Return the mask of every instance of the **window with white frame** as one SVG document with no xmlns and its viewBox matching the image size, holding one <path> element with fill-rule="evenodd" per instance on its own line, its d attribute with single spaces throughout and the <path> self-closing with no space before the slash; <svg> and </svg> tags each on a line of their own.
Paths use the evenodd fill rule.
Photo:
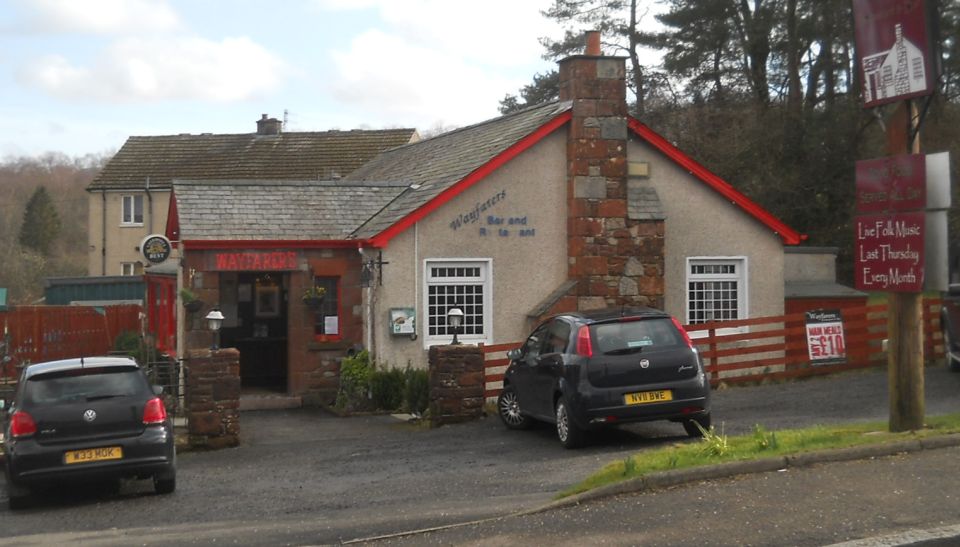
<svg viewBox="0 0 960 547">
<path fill-rule="evenodd" d="M 143 264 L 140 262 L 122 262 L 121 265 L 121 276 L 128 276 L 139 275 L 143 273 Z"/>
<path fill-rule="evenodd" d="M 742 319 L 747 317 L 746 308 L 747 299 L 746 262 L 744 258 L 690 258 L 687 262 L 687 323 L 691 324 Z"/>
<path fill-rule="evenodd" d="M 486 260 L 480 261 L 435 261 L 427 260 L 425 264 L 425 341 L 427 345 L 439 343 L 450 343 L 454 333 L 452 329 L 447 323 L 447 313 L 452 308 L 459 308 L 464 312 L 463 322 L 458 332 L 458 340 L 469 343 L 491 341 L 491 305 L 490 262 Z"/>
<path fill-rule="evenodd" d="M 142 225 L 144 221 L 143 214 L 143 195 L 124 195 L 122 198 L 122 215 L 121 224 L 128 225 Z"/>
</svg>

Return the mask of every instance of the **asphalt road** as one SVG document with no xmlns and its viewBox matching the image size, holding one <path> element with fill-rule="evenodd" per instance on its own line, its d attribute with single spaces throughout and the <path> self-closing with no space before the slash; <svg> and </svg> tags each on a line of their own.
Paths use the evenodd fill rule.
<svg viewBox="0 0 960 547">
<path fill-rule="evenodd" d="M 687 441 L 679 424 L 662 423 L 640 424 L 598 435 L 593 445 L 576 451 L 562 450 L 549 427 L 523 432 L 507 431 L 496 418 L 431 430 L 414 427 L 385 416 L 339 419 L 316 410 L 246 412 L 241 415 L 242 446 L 230 450 L 180 454 L 177 492 L 170 496 L 154 496 L 148 482 L 126 483 L 119 494 L 71 488 L 41 496 L 30 510 L 12 513 L 0 505 L 0 544 L 51 544 L 70 540 L 109 544 L 206 544 L 214 541 L 244 544 L 326 544 L 503 515 L 543 505 L 561 490 L 591 474 L 602 465 L 653 446 Z M 723 390 L 714 393 L 714 424 L 729 434 L 749 433 L 758 422 L 768 429 L 850 421 L 887 419 L 886 378 L 879 370 L 793 383 Z M 927 371 L 926 394 L 928 415 L 960 411 L 960 376 L 937 366 Z M 769 521 L 771 514 L 790 520 L 792 504 L 805 501 L 780 499 L 747 520 L 744 513 L 731 514 L 730 532 Z M 680 487 L 669 492 L 687 492 L 685 504 L 691 507 L 717 507 L 712 492 Z M 817 496 L 826 513 L 847 511 L 845 498 Z M 707 533 L 696 518 L 685 525 L 691 540 Z M 735 488 L 762 477 L 731 480 L 722 489 Z M 746 489 L 742 499 L 755 497 Z M 840 489 L 843 480 L 832 481 Z M 766 488 L 781 488 L 768 482 Z"/>
</svg>

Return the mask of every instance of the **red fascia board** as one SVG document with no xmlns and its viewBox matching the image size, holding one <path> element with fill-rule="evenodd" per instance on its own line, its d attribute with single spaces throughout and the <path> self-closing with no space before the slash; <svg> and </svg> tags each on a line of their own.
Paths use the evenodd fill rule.
<svg viewBox="0 0 960 547">
<path fill-rule="evenodd" d="M 303 249 L 360 248 L 365 246 L 366 240 L 184 240 L 180 242 L 185 250 L 225 250 L 248 249 L 254 250 L 275 249 Z"/>
<path fill-rule="evenodd" d="M 514 158 L 537 143 L 570 120 L 573 112 L 567 110 L 539 127 L 532 133 L 521 139 L 453 185 L 444 190 L 439 194 L 375 236 L 370 240 L 373 247 L 382 248 L 386 246 L 389 241 L 428 215 L 495 171 Z"/>
<path fill-rule="evenodd" d="M 772 214 L 740 192 L 728 183 L 681 151 L 660 135 L 638 120 L 630 117 L 629 126 L 632 131 L 696 177 L 777 233 L 787 245 L 797 245 L 807 239 L 807 235 L 799 233 L 788 226 Z"/>
<path fill-rule="evenodd" d="M 176 203 L 176 196 L 172 188 L 168 204 L 168 209 L 167 222 L 165 228 L 165 236 L 171 241 L 173 246 L 177 247 L 179 240 L 179 224 L 178 211 Z"/>
</svg>

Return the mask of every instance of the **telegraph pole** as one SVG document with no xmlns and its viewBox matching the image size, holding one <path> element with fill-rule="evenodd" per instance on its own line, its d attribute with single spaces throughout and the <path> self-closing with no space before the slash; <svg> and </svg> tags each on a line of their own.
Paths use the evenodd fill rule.
<svg viewBox="0 0 960 547">
<path fill-rule="evenodd" d="M 923 369 L 924 365 L 922 311 L 922 292 L 888 292 L 888 358 L 889 428 L 891 432 L 918 430 L 923 427 L 925 410 Z M 887 151 L 890 156 L 920 153 L 918 120 L 915 106 L 910 99 L 898 103 L 887 125 Z"/>
</svg>

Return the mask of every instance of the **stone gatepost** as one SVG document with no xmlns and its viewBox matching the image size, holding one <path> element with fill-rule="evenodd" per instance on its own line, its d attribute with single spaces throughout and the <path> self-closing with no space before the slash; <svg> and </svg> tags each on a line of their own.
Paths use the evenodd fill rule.
<svg viewBox="0 0 960 547">
<path fill-rule="evenodd" d="M 436 427 L 444 424 L 462 422 L 477 419 L 483 415 L 484 391 L 483 353 L 479 347 L 461 345 L 431 346 L 429 353 L 429 390 L 431 426 Z"/>
<path fill-rule="evenodd" d="M 186 410 L 188 422 L 189 442 L 192 447 L 215 449 L 239 445 L 239 414 L 240 378 L 239 351 L 233 348 L 216 350 L 188 350 L 185 362 L 186 390 Z"/>
</svg>

